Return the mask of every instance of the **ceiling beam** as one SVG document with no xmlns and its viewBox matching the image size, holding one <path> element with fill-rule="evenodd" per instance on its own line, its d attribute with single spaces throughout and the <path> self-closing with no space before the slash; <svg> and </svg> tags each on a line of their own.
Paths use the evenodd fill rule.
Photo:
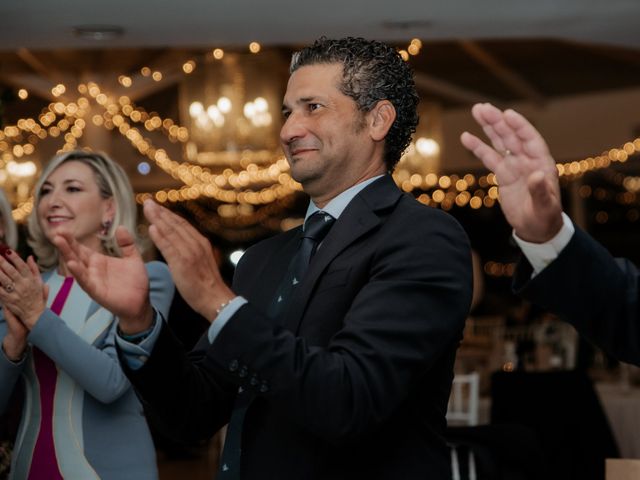
<svg viewBox="0 0 640 480">
<path fill-rule="evenodd" d="M 153 79 L 144 77 L 141 75 L 132 77 L 133 81 L 132 87 L 126 88 L 119 85 L 113 90 L 116 95 L 126 95 L 132 102 L 136 102 L 168 87 L 178 83 L 182 80 L 184 73 L 180 70 L 176 70 L 172 72 L 168 72 L 164 70 L 162 79 L 159 81 L 154 81 Z"/>
<path fill-rule="evenodd" d="M 30 95 L 34 94 L 49 101 L 59 101 L 61 98 L 55 98 L 51 92 L 51 81 L 36 74 L 21 73 L 7 74 L 0 73 L 0 81 L 17 89 L 24 88 L 28 91 Z"/>
<path fill-rule="evenodd" d="M 497 78 L 514 92 L 528 100 L 536 104 L 541 104 L 545 102 L 545 98 L 543 94 L 537 90 L 534 86 L 523 77 L 499 61 L 498 59 L 483 48 L 476 42 L 468 40 L 460 40 L 459 43 L 462 49 L 476 61 L 485 67 Z"/>
<path fill-rule="evenodd" d="M 499 107 L 503 102 L 500 100 L 480 92 L 465 88 L 435 77 L 422 73 L 416 72 L 414 78 L 417 88 L 445 97 L 451 100 L 465 104 L 470 104 L 486 102 L 490 102 Z"/>
<path fill-rule="evenodd" d="M 117 95 L 126 95 L 131 101 L 135 102 L 151 95 L 157 92 L 180 82 L 184 76 L 182 68 L 183 63 L 195 56 L 185 52 L 177 52 L 169 50 L 164 50 L 136 67 L 132 65 L 128 66 L 128 71 L 120 72 L 128 75 L 132 80 L 132 87 L 124 87 L 118 83 L 116 74 L 109 82 L 104 84 L 105 89 L 110 91 Z M 156 81 L 149 77 L 144 76 L 139 72 L 144 65 L 154 71 L 160 71 L 162 74 L 162 80 Z"/>
<path fill-rule="evenodd" d="M 48 67 L 32 53 L 32 52 L 25 48 L 20 48 L 17 52 L 17 56 L 35 73 L 39 75 L 44 79 L 46 79 L 53 85 L 60 83 L 68 83 L 68 79 L 62 74 Z"/>
<path fill-rule="evenodd" d="M 637 49 L 633 49 L 592 44 L 588 47 L 593 50 L 593 52 L 612 60 L 625 63 L 634 66 L 640 65 L 640 55 Z M 584 46 L 578 43 L 578 47 L 584 48 Z"/>
</svg>

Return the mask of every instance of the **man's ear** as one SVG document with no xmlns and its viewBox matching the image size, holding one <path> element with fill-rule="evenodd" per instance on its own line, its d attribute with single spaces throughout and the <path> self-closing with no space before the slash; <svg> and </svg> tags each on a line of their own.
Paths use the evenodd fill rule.
<svg viewBox="0 0 640 480">
<path fill-rule="evenodd" d="M 369 129 L 371 137 L 375 141 L 383 141 L 396 118 L 396 109 L 390 101 L 386 100 L 380 100 L 368 114 L 369 120 Z"/>
</svg>

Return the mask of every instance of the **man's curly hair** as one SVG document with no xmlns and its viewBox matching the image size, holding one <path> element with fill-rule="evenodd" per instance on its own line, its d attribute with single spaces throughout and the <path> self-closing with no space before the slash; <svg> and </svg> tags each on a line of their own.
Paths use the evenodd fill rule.
<svg viewBox="0 0 640 480">
<path fill-rule="evenodd" d="M 351 37 L 339 39 L 329 39 L 323 37 L 293 55 L 290 67 L 290 74 L 305 65 L 340 63 L 343 67 L 342 83 L 339 87 L 342 92 L 353 99 L 361 112 L 368 112 L 381 100 L 389 100 L 396 109 L 396 118 L 385 139 L 385 161 L 388 171 L 392 172 L 409 143 L 418 123 L 417 107 L 419 100 L 414 81 L 412 70 L 395 49 L 381 42 Z"/>
</svg>

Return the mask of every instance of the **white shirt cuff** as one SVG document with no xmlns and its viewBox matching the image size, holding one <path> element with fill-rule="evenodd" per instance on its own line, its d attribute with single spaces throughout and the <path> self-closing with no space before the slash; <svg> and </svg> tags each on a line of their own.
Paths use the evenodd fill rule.
<svg viewBox="0 0 640 480">
<path fill-rule="evenodd" d="M 243 296 L 236 296 L 223 308 L 212 323 L 208 331 L 208 338 L 210 343 L 212 344 L 219 334 L 219 333 L 229 320 L 242 306 L 248 302 Z"/>
<path fill-rule="evenodd" d="M 514 239 L 533 268 L 532 278 L 538 274 L 554 260 L 555 260 L 571 239 L 575 231 L 575 228 L 569 217 L 563 211 L 562 215 L 563 221 L 563 225 L 558 233 L 546 243 L 533 243 L 525 241 L 520 238 L 513 232 Z"/>
</svg>

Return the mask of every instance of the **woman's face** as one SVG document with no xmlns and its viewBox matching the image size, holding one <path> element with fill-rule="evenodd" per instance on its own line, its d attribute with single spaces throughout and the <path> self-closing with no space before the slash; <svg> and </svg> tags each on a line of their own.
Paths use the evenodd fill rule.
<svg viewBox="0 0 640 480">
<path fill-rule="evenodd" d="M 113 221 L 114 207 L 113 197 L 105 199 L 101 196 L 94 172 L 89 165 L 77 160 L 72 160 L 63 163 L 52 172 L 43 184 L 40 191 L 40 199 L 37 208 L 38 221 L 46 237 L 50 241 L 61 232 L 70 232 L 76 241 L 96 251 L 102 251 L 102 245 L 99 236 L 103 228 L 103 222 Z"/>
</svg>

